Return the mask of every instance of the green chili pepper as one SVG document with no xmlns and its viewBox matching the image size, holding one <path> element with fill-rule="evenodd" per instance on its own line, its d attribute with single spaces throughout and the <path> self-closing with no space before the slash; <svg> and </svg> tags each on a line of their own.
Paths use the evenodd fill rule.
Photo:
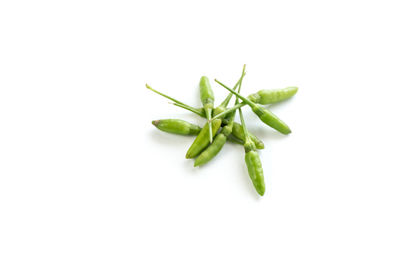
<svg viewBox="0 0 400 267">
<path fill-rule="evenodd" d="M 218 134 L 215 139 L 210 146 L 207 147 L 196 159 L 194 163 L 194 166 L 200 166 L 208 162 L 217 155 L 227 141 L 227 137 L 232 133 L 233 123 L 233 122 L 235 115 L 235 111 L 230 114 L 228 120 L 227 118 L 228 123 L 223 127 L 221 133 Z M 241 77 L 239 81 L 239 87 L 238 91 L 240 92 L 242 80 L 244 76 L 245 72 L 245 66 L 244 64 Z"/>
<path fill-rule="evenodd" d="M 247 98 L 251 101 L 255 103 L 262 104 L 262 105 L 280 102 L 289 98 L 296 94 L 298 90 L 298 87 L 286 87 L 288 88 L 280 89 L 272 89 L 266 90 L 268 89 L 261 90 L 248 96 Z"/>
<path fill-rule="evenodd" d="M 166 132 L 183 135 L 196 135 L 201 131 L 200 127 L 194 124 L 178 119 L 165 119 L 161 120 L 156 120 L 152 121 L 152 124 L 159 129 Z"/>
<path fill-rule="evenodd" d="M 256 190 L 259 195 L 263 196 L 265 192 L 265 187 L 264 176 L 262 166 L 259 155 L 256 151 L 255 146 L 253 142 L 250 138 L 246 127 L 241 108 L 239 108 L 239 113 L 245 136 L 245 142 L 244 146 L 245 150 L 245 160 L 250 178 Z"/>
<path fill-rule="evenodd" d="M 265 187 L 264 176 L 261 162 L 259 156 L 259 155 L 256 151 L 252 150 L 249 151 L 245 153 L 245 160 L 247 167 L 249 175 L 255 188 L 259 195 L 263 196 L 265 192 Z"/>
<path fill-rule="evenodd" d="M 207 118 L 209 127 L 208 126 L 209 132 L 209 140 L 211 144 L 212 142 L 213 137 L 211 123 L 212 112 L 214 105 L 214 95 L 209 81 L 207 77 L 206 76 L 202 76 L 200 80 L 199 88 L 200 90 L 200 97 L 206 117 Z"/>
<path fill-rule="evenodd" d="M 208 135 L 209 131 L 208 127 L 210 126 L 207 122 L 196 138 L 187 152 L 186 157 L 187 158 L 193 158 L 197 156 L 206 148 L 209 143 Z M 211 121 L 212 131 L 212 135 L 214 136 L 217 132 L 220 127 L 222 121 L 219 119 Z"/>
<path fill-rule="evenodd" d="M 288 134 L 292 132 L 291 131 L 289 127 L 273 113 L 267 109 L 264 108 L 260 105 L 255 103 L 240 95 L 228 87 L 217 80 L 214 80 L 221 85 L 226 89 L 238 97 L 245 103 L 250 106 L 252 110 L 260 119 L 262 121 L 266 124 L 280 132 L 284 134 Z M 235 107 L 231 109 L 236 108 L 240 108 L 240 104 L 239 105 L 235 105 Z M 215 117 L 220 116 L 224 113 L 221 113 Z M 225 111 L 227 113 L 230 109 Z"/>
</svg>

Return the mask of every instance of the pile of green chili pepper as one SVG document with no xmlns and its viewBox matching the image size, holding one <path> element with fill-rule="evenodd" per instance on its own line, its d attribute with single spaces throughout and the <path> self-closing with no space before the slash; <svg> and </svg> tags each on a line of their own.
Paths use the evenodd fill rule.
<svg viewBox="0 0 400 267">
<path fill-rule="evenodd" d="M 203 106 L 199 108 L 193 107 L 175 99 L 156 90 L 146 84 L 147 88 L 156 93 L 172 101 L 174 105 L 192 112 L 204 118 L 207 120 L 203 127 L 191 123 L 180 119 L 165 119 L 152 121 L 152 124 L 160 130 L 171 133 L 183 135 L 195 135 L 197 136 L 188 150 L 186 154 L 186 158 L 195 158 L 194 166 L 200 166 L 205 164 L 211 160 L 220 152 L 227 140 L 244 146 L 245 154 L 245 161 L 251 181 L 259 195 L 264 195 L 265 191 L 265 187 L 263 170 L 260 158 L 257 149 L 264 149 L 264 143 L 253 134 L 248 131 L 245 122 L 242 111 L 242 107 L 249 106 L 262 122 L 281 133 L 286 135 L 292 132 L 289 126 L 268 109 L 261 105 L 265 105 L 275 103 L 288 99 L 297 93 L 298 87 L 288 87 L 283 89 L 261 90 L 246 97 L 241 95 L 241 88 L 246 66 L 245 64 L 240 78 L 232 89 L 216 79 L 214 81 L 230 92 L 218 107 L 214 107 L 214 95 L 209 80 L 206 76 L 202 76 L 199 83 L 200 97 Z M 236 97 L 235 105 L 229 108 L 228 105 L 233 95 L 237 96 Z M 236 110 L 239 110 L 239 115 L 241 124 L 234 122 Z"/>
</svg>

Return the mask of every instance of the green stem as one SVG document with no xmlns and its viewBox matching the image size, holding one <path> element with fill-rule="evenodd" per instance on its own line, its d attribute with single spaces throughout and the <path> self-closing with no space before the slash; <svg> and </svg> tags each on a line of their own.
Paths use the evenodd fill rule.
<svg viewBox="0 0 400 267">
<path fill-rule="evenodd" d="M 216 79 L 215 80 L 216 82 L 232 93 L 236 96 L 240 98 L 243 102 L 247 104 L 251 107 L 253 107 L 257 105 L 253 102 L 242 96 L 231 89 Z"/>
<path fill-rule="evenodd" d="M 248 143 L 249 138 L 250 140 L 249 133 L 245 124 L 244 118 L 243 115 L 242 110 L 243 109 L 239 108 L 239 114 L 243 130 L 244 131 L 245 143 Z"/>
<path fill-rule="evenodd" d="M 220 105 L 221 107 L 225 107 L 226 108 L 230 101 L 233 95 L 231 92 Z M 236 90 L 236 89 L 241 82 L 244 76 L 245 76 L 245 72 L 242 72 L 242 75 L 235 85 L 232 90 Z"/>
<path fill-rule="evenodd" d="M 207 121 L 208 119 L 209 133 L 209 137 L 210 145 L 213 141 L 213 131 L 211 121 L 211 117 L 212 109 L 209 109 L 205 110 Z"/>
<path fill-rule="evenodd" d="M 242 70 L 242 75 L 240 81 L 239 79 L 239 84 L 238 93 L 240 93 L 242 84 L 243 76 L 244 78 L 246 65 L 245 63 Z M 236 110 L 235 108 L 229 118 L 229 120 L 232 124 L 235 117 L 236 111 Z M 235 104 L 235 106 L 239 104 L 239 99 L 240 98 L 236 97 Z"/>
<path fill-rule="evenodd" d="M 174 105 L 182 108 L 192 112 L 202 117 L 206 117 L 205 116 L 204 112 L 200 111 L 202 109 L 199 109 L 189 106 L 185 104 L 177 103 L 171 103 Z"/>
<path fill-rule="evenodd" d="M 147 84 L 146 83 L 146 87 L 152 91 L 166 98 L 171 100 L 172 101 L 176 103 L 190 107 L 190 106 L 184 103 L 173 98 L 158 91 L 154 89 Z"/>
<path fill-rule="evenodd" d="M 245 143 L 247 143 L 250 138 L 249 135 L 247 128 L 245 124 L 245 123 L 243 115 L 242 110 L 243 109 L 239 108 L 239 114 L 243 130 L 244 131 Z M 238 90 L 238 94 L 240 93 L 241 87 L 241 82 Z M 236 103 L 238 103 L 238 99 L 239 99 L 238 95 L 236 95 Z M 245 69 L 246 65 L 243 66 L 243 72 Z"/>
<path fill-rule="evenodd" d="M 223 112 L 218 114 L 211 119 L 214 120 L 222 117 L 238 109 L 239 108 L 243 107 L 244 106 L 248 104 L 242 102 L 242 103 L 237 104 L 234 106 L 228 109 Z"/>
<path fill-rule="evenodd" d="M 239 89 L 238 90 L 238 94 L 240 94 L 242 82 L 242 78 L 240 81 Z M 242 71 L 242 75 L 244 75 L 246 66 L 246 64 L 244 64 Z M 239 99 L 236 95 L 235 105 L 238 105 L 239 103 Z"/>
</svg>

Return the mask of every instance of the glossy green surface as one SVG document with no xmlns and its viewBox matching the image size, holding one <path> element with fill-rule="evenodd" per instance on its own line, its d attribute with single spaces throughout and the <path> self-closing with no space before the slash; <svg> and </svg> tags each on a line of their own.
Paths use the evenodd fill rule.
<svg viewBox="0 0 400 267">
<path fill-rule="evenodd" d="M 253 112 L 260 118 L 261 122 L 262 121 L 269 126 L 283 134 L 287 134 L 291 133 L 291 130 L 287 124 L 280 119 L 268 109 L 266 109 L 259 105 L 256 105 L 252 107 Z"/>
<path fill-rule="evenodd" d="M 259 90 L 259 91 L 248 96 L 247 98 L 255 103 L 261 104 L 263 105 L 275 103 L 280 102 L 289 98 L 290 98 L 296 94 L 298 90 L 298 87 L 286 87 L 288 88 L 278 89 L 269 89 Z"/>
<path fill-rule="evenodd" d="M 160 130 L 166 132 L 182 135 L 196 135 L 201 131 L 200 127 L 196 125 L 183 120 L 177 119 L 163 119 L 161 120 L 156 120 L 152 121 L 152 124 Z"/>
<path fill-rule="evenodd" d="M 254 187 L 259 195 L 263 196 L 265 192 L 265 186 L 263 170 L 261 162 L 258 153 L 255 151 L 247 151 L 245 155 L 245 161 L 247 166 L 248 172 L 249 175 Z"/>
<path fill-rule="evenodd" d="M 188 150 L 186 156 L 186 158 L 193 158 L 199 155 L 209 144 L 209 140 L 208 136 L 209 130 L 208 126 L 209 127 L 208 123 L 206 123 Z M 222 121 L 218 119 L 213 121 L 212 120 L 211 126 L 212 124 L 212 133 L 214 137 L 220 127 Z"/>
<path fill-rule="evenodd" d="M 227 136 L 222 133 L 219 133 L 214 139 L 212 144 L 205 149 L 196 159 L 194 163 L 194 166 L 200 166 L 208 162 L 216 156 L 223 147 L 227 140 Z"/>
</svg>

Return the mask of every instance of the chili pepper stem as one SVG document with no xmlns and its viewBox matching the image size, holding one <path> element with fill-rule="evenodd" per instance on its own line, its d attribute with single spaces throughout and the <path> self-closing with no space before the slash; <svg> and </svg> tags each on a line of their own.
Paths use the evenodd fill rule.
<svg viewBox="0 0 400 267">
<path fill-rule="evenodd" d="M 233 94 L 231 92 L 220 105 L 221 107 L 225 107 L 226 108 L 229 103 L 231 98 L 232 98 Z M 241 82 L 243 78 L 246 74 L 245 72 L 242 72 L 242 75 L 235 85 L 232 90 L 236 90 L 236 89 L 239 85 Z"/>
<path fill-rule="evenodd" d="M 149 85 L 146 82 L 146 88 L 168 99 L 169 99 L 174 102 L 182 105 L 188 106 L 190 106 L 186 104 L 165 94 L 162 93 L 154 89 Z"/>
<path fill-rule="evenodd" d="M 241 102 L 243 103 L 236 104 L 235 102 L 235 106 L 231 107 L 232 108 L 227 109 L 223 112 L 218 114 L 212 118 L 212 120 L 217 119 L 223 117 L 229 113 L 230 113 L 237 110 L 237 109 L 242 107 L 248 104 Z"/>
<path fill-rule="evenodd" d="M 251 107 L 254 107 L 256 104 L 242 96 L 231 89 L 224 84 L 219 81 L 216 78 L 215 80 L 216 82 L 232 93 L 236 96 L 240 98 L 243 102 L 247 104 Z"/>
<path fill-rule="evenodd" d="M 207 109 L 206 112 L 206 117 L 208 121 L 209 129 L 209 137 L 210 145 L 213 141 L 213 132 L 211 124 L 211 115 L 212 109 Z"/>
<path fill-rule="evenodd" d="M 192 112 L 202 117 L 205 117 L 204 112 L 201 112 L 200 109 L 197 109 L 191 106 L 185 105 L 186 104 L 174 103 L 169 103 L 182 108 Z"/>
</svg>

